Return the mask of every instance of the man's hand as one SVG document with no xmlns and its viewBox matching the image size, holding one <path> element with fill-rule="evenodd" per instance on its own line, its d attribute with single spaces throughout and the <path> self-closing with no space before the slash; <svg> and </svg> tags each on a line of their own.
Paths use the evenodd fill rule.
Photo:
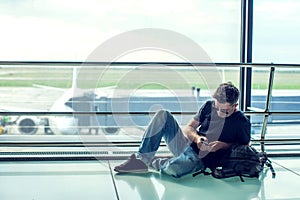
<svg viewBox="0 0 300 200">
<path fill-rule="evenodd" d="M 230 147 L 231 145 L 231 144 L 219 141 L 214 141 L 209 143 L 206 141 L 208 141 L 206 137 L 200 136 L 195 139 L 195 143 L 196 143 L 198 148 L 202 151 L 215 152 L 221 149 L 226 149 Z"/>
<path fill-rule="evenodd" d="M 219 141 L 214 141 L 209 143 L 210 150 L 207 151 L 214 152 L 215 152 L 221 149 L 226 149 L 230 147 L 231 145 L 231 144 Z"/>
<path fill-rule="evenodd" d="M 196 135 L 198 136 L 194 138 L 194 142 L 196 143 L 198 148 L 202 151 L 207 151 L 211 148 L 210 147 L 208 143 L 208 139 L 207 138 L 203 136 L 200 136 Z"/>
</svg>

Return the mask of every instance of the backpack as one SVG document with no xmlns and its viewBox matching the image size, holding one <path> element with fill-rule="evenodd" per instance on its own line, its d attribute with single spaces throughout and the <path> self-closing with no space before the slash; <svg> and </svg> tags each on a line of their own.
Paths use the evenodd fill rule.
<svg viewBox="0 0 300 200">
<path fill-rule="evenodd" d="M 243 183 L 244 181 L 243 177 L 254 177 L 258 178 L 261 173 L 264 169 L 265 166 L 269 167 L 272 172 L 273 178 L 275 178 L 275 172 L 272 166 L 271 162 L 268 158 L 266 152 L 258 152 L 254 147 L 246 145 L 233 145 L 230 150 L 228 154 L 224 156 L 224 158 L 220 161 L 220 165 L 218 167 L 211 169 L 211 172 L 207 172 L 204 170 L 194 173 L 193 176 L 195 176 L 201 173 L 213 175 L 212 176 L 219 179 L 233 177 L 238 175 Z"/>
</svg>

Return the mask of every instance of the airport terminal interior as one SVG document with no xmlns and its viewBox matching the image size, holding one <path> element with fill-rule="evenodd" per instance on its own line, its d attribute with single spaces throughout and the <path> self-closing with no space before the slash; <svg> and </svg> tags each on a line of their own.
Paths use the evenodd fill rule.
<svg viewBox="0 0 300 200">
<path fill-rule="evenodd" d="M 69 0 L 0 1 L 0 93 L 0 200 L 67 200 L 98 199 L 133 200 L 137 199 L 166 200 L 219 199 L 242 200 L 300 200 L 300 74 L 300 25 L 300 2 L 296 0 L 190 0 L 186 1 L 172 0 L 110 0 L 73 1 Z M 121 164 L 138 151 L 145 132 L 149 124 L 158 111 L 165 110 L 172 115 L 182 130 L 207 101 L 211 101 L 216 88 L 223 82 L 231 82 L 239 89 L 240 95 L 236 108 L 245 114 L 251 124 L 250 144 L 257 152 L 266 153 L 273 169 L 265 165 L 258 177 L 242 177 L 237 176 L 221 179 L 203 173 L 196 176 L 190 173 L 178 178 L 150 168 L 147 172 L 135 173 L 116 172 L 115 167 Z M 173 156 L 163 138 L 155 155 L 167 159 Z M 218 107 L 216 112 L 223 112 Z"/>
</svg>

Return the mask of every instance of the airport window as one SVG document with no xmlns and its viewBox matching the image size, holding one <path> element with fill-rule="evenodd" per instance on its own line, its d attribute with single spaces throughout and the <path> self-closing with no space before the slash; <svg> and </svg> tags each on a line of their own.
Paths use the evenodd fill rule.
<svg viewBox="0 0 300 200">
<path fill-rule="evenodd" d="M 244 87 L 240 73 L 240 68 L 245 66 L 240 62 L 241 14 L 242 1 L 237 0 L 223 1 L 167 1 L 161 2 L 131 0 L 127 1 L 99 1 L 87 2 L 79 1 L 71 3 L 53 1 L 22 3 L 15 1 L 0 4 L 0 21 L 3 25 L 1 41 L 0 72 L 1 109 L 0 122 L 1 144 L 5 146 L 38 147 L 76 147 L 82 144 L 92 148 L 97 148 L 102 145 L 108 148 L 116 142 L 123 142 L 138 143 L 147 125 L 156 111 L 160 109 L 167 109 L 174 113 L 180 125 L 184 126 L 214 90 L 220 82 L 231 81 L 237 86 Z M 251 106 L 245 110 L 252 121 L 252 139 L 259 141 L 261 137 L 269 83 L 268 77 L 271 67 L 275 67 L 275 72 L 269 111 L 278 113 L 269 115 L 266 131 L 267 139 L 298 139 L 299 107 L 299 72 L 297 62 L 297 39 L 293 34 L 298 31 L 293 20 L 299 18 L 292 7 L 287 4 L 290 12 L 285 12 L 278 25 L 277 20 L 282 13 L 278 12 L 265 18 L 266 13 L 279 9 L 282 1 L 265 1 L 254 2 L 253 35 L 253 63 L 246 63 L 252 69 Z M 273 34 L 281 25 L 287 38 L 280 33 Z M 277 132 L 282 129 L 286 134 L 281 135 Z M 288 19 L 294 19 L 289 23 L 283 23 Z M 259 66 L 256 62 L 268 63 Z M 255 116 L 250 112 L 259 112 Z"/>
</svg>

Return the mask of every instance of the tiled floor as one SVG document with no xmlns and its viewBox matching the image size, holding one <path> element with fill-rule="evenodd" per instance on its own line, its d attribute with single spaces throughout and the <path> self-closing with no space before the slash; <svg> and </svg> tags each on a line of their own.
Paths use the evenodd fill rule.
<svg viewBox="0 0 300 200">
<path fill-rule="evenodd" d="M 47 161 L 37 162 L 0 162 L 0 200 L 69 200 L 86 200 L 103 199 L 107 200 L 114 199 L 128 199 L 132 200 L 139 199 L 147 199 L 151 200 L 160 199 L 181 200 L 204 199 L 211 200 L 216 199 L 220 200 L 228 199 L 232 200 L 253 199 L 285 199 L 290 200 L 300 199 L 300 158 L 272 158 L 273 166 L 276 171 L 276 178 L 273 179 L 270 171 L 263 175 L 259 180 L 255 178 L 245 178 L 245 182 L 241 182 L 237 177 L 221 180 L 214 179 L 210 176 L 199 175 L 194 178 L 190 175 L 177 179 L 155 172 L 150 172 L 146 174 L 116 174 L 112 169 L 116 165 L 124 161 L 79 161 L 51 162 Z"/>
</svg>

